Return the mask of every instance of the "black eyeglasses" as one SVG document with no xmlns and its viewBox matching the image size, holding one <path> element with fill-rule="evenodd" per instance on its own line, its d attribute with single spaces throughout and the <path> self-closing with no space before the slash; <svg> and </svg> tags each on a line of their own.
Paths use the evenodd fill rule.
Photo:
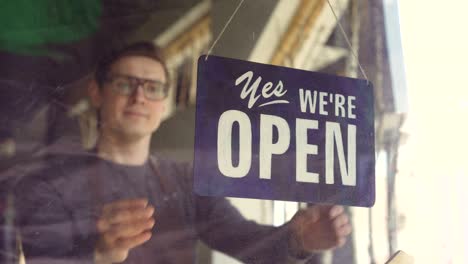
<svg viewBox="0 0 468 264">
<path fill-rule="evenodd" d="M 143 89 L 145 97 L 149 100 L 161 100 L 165 99 L 168 95 L 168 88 L 166 84 L 160 81 L 156 80 L 143 79 L 137 77 L 119 74 L 111 74 L 106 78 L 106 82 L 110 83 L 110 84 L 114 91 L 121 95 L 132 95 L 139 86 L 141 85 Z"/>
</svg>

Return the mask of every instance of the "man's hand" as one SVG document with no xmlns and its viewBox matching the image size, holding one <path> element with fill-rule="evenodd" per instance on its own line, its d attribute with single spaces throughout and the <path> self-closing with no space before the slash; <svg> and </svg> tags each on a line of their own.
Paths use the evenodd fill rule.
<svg viewBox="0 0 468 264">
<path fill-rule="evenodd" d="M 123 262 L 128 256 L 129 250 L 142 244 L 151 238 L 151 230 L 155 223 L 153 216 L 154 208 L 148 204 L 147 199 L 136 199 L 132 200 L 123 200 L 111 203 L 104 206 L 100 217 L 97 222 L 97 228 L 100 235 L 95 252 L 95 263 L 116 263 Z"/>
<path fill-rule="evenodd" d="M 314 206 L 301 210 L 297 212 L 289 224 L 290 229 L 292 233 L 290 244 L 293 250 L 297 252 L 304 252 L 311 253 L 335 248 L 343 246 L 346 242 L 346 238 L 351 232 L 351 225 L 349 224 L 349 220 L 342 206 Z"/>
</svg>

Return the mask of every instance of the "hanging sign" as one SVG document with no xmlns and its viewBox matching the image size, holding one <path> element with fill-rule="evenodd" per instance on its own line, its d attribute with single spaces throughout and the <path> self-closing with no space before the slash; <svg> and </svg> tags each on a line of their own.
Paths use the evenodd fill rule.
<svg viewBox="0 0 468 264">
<path fill-rule="evenodd" d="M 370 82 L 362 80 L 214 56 L 201 56 L 198 62 L 198 70 L 194 170 L 194 190 L 198 195 L 213 196 L 224 196 L 322 203 L 371 207 L 375 198 L 375 169 L 373 89 Z"/>
</svg>

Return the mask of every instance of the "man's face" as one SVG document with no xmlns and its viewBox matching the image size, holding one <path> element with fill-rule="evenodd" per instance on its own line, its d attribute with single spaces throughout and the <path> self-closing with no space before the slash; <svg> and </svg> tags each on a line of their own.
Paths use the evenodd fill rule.
<svg viewBox="0 0 468 264">
<path fill-rule="evenodd" d="M 130 95 L 123 95 L 118 93 L 114 88 L 112 82 L 105 82 L 101 88 L 95 93 L 91 93 L 92 100 L 95 105 L 100 108 L 101 126 L 101 132 L 105 132 L 105 134 L 127 139 L 139 139 L 145 137 L 151 137 L 151 135 L 159 127 L 163 113 L 165 110 L 165 100 L 151 100 L 145 97 L 142 84 Z M 163 67 L 160 63 L 153 59 L 141 56 L 127 56 L 119 59 L 112 65 L 108 74 L 109 76 L 116 75 L 123 75 L 148 80 L 152 80 L 167 83 Z"/>
</svg>

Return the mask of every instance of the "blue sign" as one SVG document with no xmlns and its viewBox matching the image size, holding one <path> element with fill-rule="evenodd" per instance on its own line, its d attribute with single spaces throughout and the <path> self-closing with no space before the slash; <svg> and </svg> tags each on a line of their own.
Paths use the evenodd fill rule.
<svg viewBox="0 0 468 264">
<path fill-rule="evenodd" d="M 201 56 L 198 62 L 198 69 L 194 169 L 194 189 L 197 194 L 208 196 L 223 196 L 349 205 L 370 207 L 374 204 L 375 196 L 374 104 L 372 83 L 362 80 L 214 56 Z"/>
</svg>

